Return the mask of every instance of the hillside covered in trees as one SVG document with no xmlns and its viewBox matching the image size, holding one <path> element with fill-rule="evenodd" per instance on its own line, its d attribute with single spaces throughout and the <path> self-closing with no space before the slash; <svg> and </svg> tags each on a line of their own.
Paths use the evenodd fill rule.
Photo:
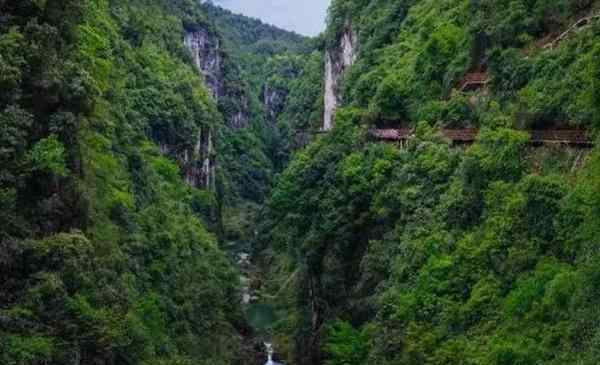
<svg viewBox="0 0 600 365">
<path fill-rule="evenodd" d="M 9 365 L 46 364 L 216 364 L 245 363 L 240 343 L 246 328 L 239 292 L 239 275 L 229 251 L 223 249 L 232 233 L 226 223 L 239 215 L 235 208 L 248 202 L 260 203 L 268 190 L 275 166 L 270 156 L 265 109 L 233 52 L 208 45 L 205 51 L 220 60 L 218 96 L 206 73 L 195 65 L 196 56 L 183 39 L 196 32 L 209 35 L 206 43 L 219 44 L 225 37 L 208 8 L 194 1 L 96 0 L 8 1 L 0 1 L 0 298 L 0 363 Z M 241 29 L 258 33 L 253 42 L 275 42 L 295 51 L 305 38 L 251 21 Z M 275 49 L 265 60 L 284 51 Z"/>
<path fill-rule="evenodd" d="M 0 207 L 0 363 L 10 365 L 259 365 L 265 362 L 260 341 L 272 339 L 276 359 L 295 365 L 597 365 L 600 361 L 600 156 L 597 143 L 600 124 L 600 2 L 591 0 L 332 0 L 326 32 L 310 39 L 196 0 L 0 0 Z M 258 307 L 263 315 L 259 328 L 251 314 Z"/>
<path fill-rule="evenodd" d="M 331 5 L 327 30 L 323 36 L 326 110 L 333 111 L 332 130 L 300 152 L 278 179 L 261 222 L 261 249 L 268 269 L 266 290 L 273 295 L 279 319 L 274 328 L 282 347 L 297 364 L 357 365 L 438 364 L 509 365 L 518 364 L 596 364 L 600 362 L 599 286 L 600 158 L 596 147 L 575 145 L 567 140 L 532 145 L 529 133 L 579 131 L 593 141 L 600 123 L 600 4 L 595 1 L 491 1 L 481 0 L 413 1 L 337 0 Z M 459 144 L 438 132 L 442 130 L 478 130 L 475 143 Z M 412 131 L 393 143 L 382 143 L 372 131 Z M 479 83 L 467 88 L 469 77 Z"/>
</svg>

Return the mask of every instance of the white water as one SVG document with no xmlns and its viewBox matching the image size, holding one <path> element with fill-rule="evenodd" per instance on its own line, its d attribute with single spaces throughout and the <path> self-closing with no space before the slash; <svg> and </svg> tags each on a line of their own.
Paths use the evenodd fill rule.
<svg viewBox="0 0 600 365">
<path fill-rule="evenodd" d="M 273 345 L 270 343 L 264 343 L 268 357 L 268 360 L 266 364 L 264 365 L 281 365 L 281 364 L 274 362 L 272 359 L 274 352 Z"/>
</svg>

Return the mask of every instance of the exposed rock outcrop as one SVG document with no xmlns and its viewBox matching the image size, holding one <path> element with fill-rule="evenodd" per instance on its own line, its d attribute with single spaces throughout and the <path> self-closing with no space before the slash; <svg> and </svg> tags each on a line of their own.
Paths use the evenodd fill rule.
<svg viewBox="0 0 600 365">
<path fill-rule="evenodd" d="M 332 129 L 334 125 L 334 119 L 339 100 L 339 95 L 338 84 L 344 73 L 356 60 L 357 52 L 357 37 L 352 28 L 352 25 L 348 22 L 345 27 L 337 46 L 326 51 L 325 60 L 325 87 L 324 102 L 323 131 L 328 131 Z"/>
<path fill-rule="evenodd" d="M 177 150 L 162 140 L 160 144 L 161 152 L 176 158 L 182 169 L 185 181 L 190 185 L 199 188 L 214 190 L 215 180 L 215 167 L 214 132 L 209 126 L 202 126 L 196 137 L 194 146 L 181 150 Z M 205 29 L 196 29 L 186 33 L 184 41 L 191 53 L 200 74 L 203 78 L 208 89 L 217 103 L 223 94 L 223 80 L 222 57 L 220 53 L 220 40 Z"/>
<path fill-rule="evenodd" d="M 241 80 L 239 80 L 239 75 L 235 73 L 235 67 L 230 66 L 226 66 L 227 59 L 221 49 L 221 42 L 218 36 L 203 28 L 197 28 L 186 33 L 184 41 L 191 53 L 199 72 L 203 77 L 208 88 L 224 115 L 227 125 L 232 128 L 236 129 L 245 128 L 248 124 L 248 101 L 244 90 L 240 88 Z M 229 73 L 226 78 L 225 72 L 226 68 Z"/>
<path fill-rule="evenodd" d="M 232 114 L 229 120 L 229 125 L 231 128 L 238 129 L 244 128 L 248 125 L 247 106 L 247 101 L 243 98 L 241 105 L 241 109 L 237 110 L 236 112 Z"/>
<path fill-rule="evenodd" d="M 222 79 L 223 81 L 222 58 L 220 52 L 220 42 L 218 37 L 201 28 L 186 33 L 184 41 L 191 53 L 195 64 L 200 72 L 203 76 L 207 87 L 217 102 L 222 95 L 223 91 Z"/>
<path fill-rule="evenodd" d="M 213 135 L 210 128 L 203 128 L 199 135 L 192 155 L 190 156 L 187 150 L 184 159 L 184 173 L 186 182 L 192 186 L 206 188 L 204 189 L 214 190 L 215 182 L 215 173 L 214 152 Z"/>
<path fill-rule="evenodd" d="M 277 120 L 277 116 L 281 113 L 285 105 L 286 98 L 287 96 L 285 92 L 265 86 L 263 92 L 263 103 L 265 107 L 267 119 L 271 124 L 275 124 Z"/>
<path fill-rule="evenodd" d="M 210 190 L 214 190 L 215 184 L 215 165 L 214 161 L 215 155 L 212 130 L 208 127 L 203 127 L 197 135 L 195 146 L 182 149 L 163 141 L 159 141 L 159 147 L 162 154 L 176 159 L 181 167 L 184 176 L 184 180 L 191 186 Z"/>
</svg>

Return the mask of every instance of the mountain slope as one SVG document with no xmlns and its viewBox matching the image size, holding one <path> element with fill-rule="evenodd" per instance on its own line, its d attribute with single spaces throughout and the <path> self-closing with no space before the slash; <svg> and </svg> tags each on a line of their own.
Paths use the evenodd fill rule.
<svg viewBox="0 0 600 365">
<path fill-rule="evenodd" d="M 225 52 L 213 54 L 224 59 L 223 94 L 215 93 L 215 84 L 201 74 L 193 53 L 183 41 L 190 32 L 202 30 L 216 38 L 221 37 L 204 8 L 191 1 L 43 1 L 0 2 L 0 158 L 1 244 L 0 255 L 0 362 L 7 364 L 223 364 L 241 361 L 239 332 L 246 328 L 240 305 L 239 275 L 219 242 L 220 205 L 236 204 L 239 199 L 260 199 L 268 187 L 270 165 L 260 131 L 267 128 L 259 100 L 240 75 L 239 67 Z M 249 124 L 236 125 L 230 121 L 242 111 Z"/>
<path fill-rule="evenodd" d="M 598 242 L 598 150 L 560 144 L 532 145 L 525 130 L 558 130 L 584 128 L 593 139 L 598 127 L 598 21 L 579 22 L 597 13 L 596 1 L 417 1 L 339 0 L 332 4 L 325 39 L 324 130 L 332 130 L 297 155 L 279 178 L 269 200 L 261 232 L 269 279 L 265 288 L 273 294 L 281 320 L 273 326 L 286 352 L 299 364 L 596 364 L 599 360 L 596 349 L 600 333 L 597 322 Z M 412 137 L 395 144 L 384 144 L 367 131 L 372 128 L 402 128 L 414 130 Z M 480 133 L 473 145 L 458 145 L 437 131 L 441 128 L 459 129 L 477 127 Z M 484 75 L 484 82 L 465 88 L 470 74 Z M 574 24 L 585 24 L 564 38 L 551 42 Z"/>
<path fill-rule="evenodd" d="M 325 34 L 312 40 L 192 0 L 29 0 L 0 2 L 0 205 L 0 362 L 4 364 L 116 364 L 169 365 L 262 363 L 242 300 L 242 293 L 267 313 L 260 329 L 274 340 L 276 355 L 298 365 L 430 364 L 440 365 L 575 364 L 600 364 L 599 283 L 600 156 L 597 145 L 600 99 L 599 1 L 501 0 L 334 0 Z M 556 137 L 554 144 L 530 138 L 531 131 L 541 135 L 578 135 L 584 144 Z M 451 139 L 466 129 L 472 137 Z M 246 266 L 243 281 L 236 265 Z M 386 143 L 379 137 L 389 135 L 394 143 Z"/>
</svg>

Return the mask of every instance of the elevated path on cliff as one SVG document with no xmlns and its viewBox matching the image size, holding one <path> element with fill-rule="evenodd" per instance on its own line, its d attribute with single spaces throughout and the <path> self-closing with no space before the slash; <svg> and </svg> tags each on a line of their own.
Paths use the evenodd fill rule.
<svg viewBox="0 0 600 365">
<path fill-rule="evenodd" d="M 583 148 L 589 148 L 594 146 L 594 141 L 586 130 L 578 129 L 544 129 L 542 130 L 525 130 L 529 135 L 529 144 L 533 146 L 539 146 L 555 144 Z M 407 128 L 370 129 L 369 134 L 372 138 L 382 141 L 403 143 L 414 137 L 415 133 L 414 129 Z M 462 129 L 439 129 L 440 133 L 454 144 L 471 144 L 475 142 L 479 133 L 479 129 L 475 128 L 464 128 Z"/>
</svg>

